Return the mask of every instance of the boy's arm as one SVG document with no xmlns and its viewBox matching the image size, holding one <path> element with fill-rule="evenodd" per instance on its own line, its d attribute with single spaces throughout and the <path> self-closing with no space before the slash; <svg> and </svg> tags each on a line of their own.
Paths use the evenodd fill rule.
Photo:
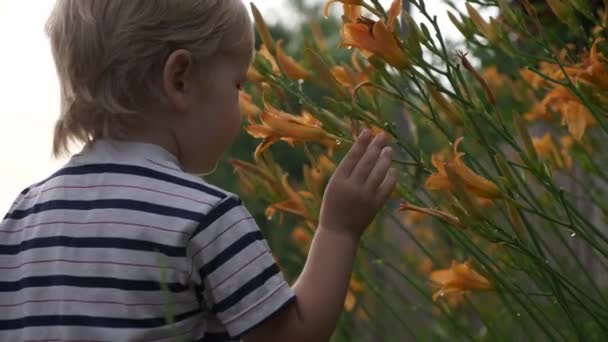
<svg viewBox="0 0 608 342">
<path fill-rule="evenodd" d="M 386 137 L 382 134 L 378 136 L 370 144 L 371 134 L 366 130 L 361 135 L 336 170 L 325 191 L 318 229 L 314 237 L 304 269 L 293 287 L 297 300 L 243 337 L 244 342 L 273 341 L 328 341 L 334 330 L 342 310 L 356 253 L 361 235 L 380 209 L 394 188 L 396 180 L 395 170 L 390 168 L 391 158 L 391 149 L 386 147 Z"/>
</svg>

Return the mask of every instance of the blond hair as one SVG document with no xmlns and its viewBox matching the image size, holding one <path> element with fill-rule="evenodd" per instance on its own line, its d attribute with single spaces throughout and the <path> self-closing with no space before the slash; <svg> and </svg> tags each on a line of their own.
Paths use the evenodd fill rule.
<svg viewBox="0 0 608 342">
<path fill-rule="evenodd" d="M 68 146 L 70 142 L 85 143 L 101 138 L 125 138 L 126 128 L 142 115 L 138 111 L 145 100 L 162 98 L 160 79 L 166 58 L 176 49 L 190 50 L 197 61 L 202 61 L 222 51 L 251 53 L 252 43 L 242 31 L 247 25 L 251 31 L 251 23 L 247 12 L 241 0 L 58 0 L 46 26 L 61 86 L 61 112 L 55 126 L 53 144 L 53 155 L 58 156 L 69 152 Z M 235 34 L 235 28 L 242 30 Z"/>
</svg>

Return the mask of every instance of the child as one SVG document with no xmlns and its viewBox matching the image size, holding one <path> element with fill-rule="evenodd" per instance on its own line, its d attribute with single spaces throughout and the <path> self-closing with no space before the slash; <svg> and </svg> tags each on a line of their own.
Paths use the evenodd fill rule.
<svg viewBox="0 0 608 342">
<path fill-rule="evenodd" d="M 391 151 L 383 134 L 374 138 L 365 130 L 337 168 L 326 189 L 318 226 L 304 269 L 293 287 L 286 284 L 257 226 L 237 196 L 210 185 L 193 175 L 210 172 L 240 128 L 238 95 L 252 57 L 254 35 L 246 9 L 240 0 L 58 0 L 47 26 L 62 91 L 62 113 L 56 125 L 53 148 L 56 156 L 67 152 L 70 142 L 85 143 L 85 147 L 56 173 L 22 191 L 0 225 L 0 341 L 227 341 L 241 338 L 245 341 L 328 341 L 341 312 L 360 236 L 394 189 L 396 174 L 390 166 Z"/>
</svg>

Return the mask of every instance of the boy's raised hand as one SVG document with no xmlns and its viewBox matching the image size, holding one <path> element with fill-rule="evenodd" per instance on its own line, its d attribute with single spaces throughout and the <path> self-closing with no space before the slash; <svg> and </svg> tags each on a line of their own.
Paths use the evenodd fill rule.
<svg viewBox="0 0 608 342">
<path fill-rule="evenodd" d="M 397 176 L 395 168 L 391 168 L 392 150 L 387 145 L 387 136 L 382 133 L 373 138 L 370 131 L 366 129 L 360 135 L 357 140 L 336 169 L 325 190 L 320 216 L 320 228 L 327 229 L 346 234 L 358 239 L 384 204 L 395 187 Z"/>
</svg>

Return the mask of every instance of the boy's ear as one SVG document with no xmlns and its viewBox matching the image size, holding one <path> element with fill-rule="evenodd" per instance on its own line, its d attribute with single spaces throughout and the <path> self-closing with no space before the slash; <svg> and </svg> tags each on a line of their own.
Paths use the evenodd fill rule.
<svg viewBox="0 0 608 342">
<path fill-rule="evenodd" d="M 195 68 L 194 61 L 190 51 L 183 49 L 179 49 L 172 52 L 167 59 L 163 67 L 162 76 L 163 89 L 171 104 L 180 112 L 186 112 L 188 105 L 188 100 L 187 93 L 192 90 L 189 88 L 193 85 Z"/>
</svg>

